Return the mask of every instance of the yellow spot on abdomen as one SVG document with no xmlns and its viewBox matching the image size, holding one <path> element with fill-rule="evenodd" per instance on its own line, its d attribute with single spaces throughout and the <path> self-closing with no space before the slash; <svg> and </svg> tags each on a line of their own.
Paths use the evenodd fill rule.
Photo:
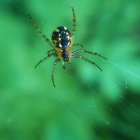
<svg viewBox="0 0 140 140">
<path fill-rule="evenodd" d="M 54 30 L 57 32 L 59 32 L 59 29 Z"/>
</svg>

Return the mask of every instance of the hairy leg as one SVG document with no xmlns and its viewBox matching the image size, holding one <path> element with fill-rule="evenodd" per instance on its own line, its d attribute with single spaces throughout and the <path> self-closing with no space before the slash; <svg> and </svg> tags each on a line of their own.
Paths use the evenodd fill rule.
<svg viewBox="0 0 140 140">
<path fill-rule="evenodd" d="M 54 48 L 54 46 L 49 39 L 45 36 L 34 22 L 30 14 L 28 14 L 28 16 L 30 20 L 34 26 L 37 30 L 47 42 L 48 43 L 50 47 Z"/>
<path fill-rule="evenodd" d="M 49 58 L 47 55 L 46 57 L 45 57 L 38 62 L 35 66 L 35 68 L 40 64 L 45 61 L 45 60 Z"/>
<path fill-rule="evenodd" d="M 92 64 L 93 65 L 94 65 L 101 71 L 103 70 L 94 62 L 82 56 L 78 56 L 80 55 L 76 56 L 73 56 L 73 58 L 79 58 Z"/>
<path fill-rule="evenodd" d="M 53 82 L 54 87 L 56 87 L 54 81 L 54 74 L 55 68 L 57 63 L 60 62 L 60 59 L 56 59 L 53 66 L 52 75 L 51 74 L 52 80 L 52 84 Z"/>
<path fill-rule="evenodd" d="M 40 64 L 53 55 L 55 55 L 55 53 L 51 54 L 45 57 L 38 62 L 35 66 L 35 68 Z"/>
<path fill-rule="evenodd" d="M 107 60 L 105 57 L 97 53 L 91 52 L 84 49 L 82 49 L 80 50 L 75 51 L 71 54 L 73 55 L 77 54 L 81 52 L 84 52 L 89 54 L 98 56 L 106 60 Z"/>
<path fill-rule="evenodd" d="M 72 6 L 73 18 L 73 25 L 72 36 L 74 35 L 75 31 L 75 25 L 76 21 L 74 9 Z"/>
<path fill-rule="evenodd" d="M 78 46 L 83 47 L 83 45 L 79 43 L 75 44 L 72 44 L 72 46 Z"/>
</svg>

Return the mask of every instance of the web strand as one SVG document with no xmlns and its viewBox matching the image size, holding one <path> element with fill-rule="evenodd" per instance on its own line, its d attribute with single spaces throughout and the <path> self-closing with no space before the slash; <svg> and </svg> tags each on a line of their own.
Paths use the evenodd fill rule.
<svg viewBox="0 0 140 140">
<path fill-rule="evenodd" d="M 122 66 L 111 61 L 107 60 L 107 61 L 116 67 L 120 69 L 124 72 L 126 72 L 133 76 L 134 76 L 139 79 L 140 79 L 140 75 L 131 71 L 128 69 L 127 69 Z"/>
</svg>

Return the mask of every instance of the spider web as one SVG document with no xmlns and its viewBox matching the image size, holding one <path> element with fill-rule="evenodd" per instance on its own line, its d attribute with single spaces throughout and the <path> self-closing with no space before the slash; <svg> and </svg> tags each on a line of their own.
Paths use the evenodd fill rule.
<svg viewBox="0 0 140 140">
<path fill-rule="evenodd" d="M 108 62 L 114 66 L 119 69 L 124 73 L 126 73 L 124 72 L 128 73 L 136 78 L 140 79 L 140 75 L 134 72 L 133 72 L 126 68 L 118 64 L 108 60 Z M 126 86 L 127 84 L 127 80 L 125 76 Z"/>
<path fill-rule="evenodd" d="M 111 67 L 114 67 L 122 76 L 124 80 L 119 80 L 114 79 L 117 85 L 121 87 L 123 89 L 122 92 L 124 92 L 128 90 L 129 90 L 129 83 L 131 79 L 129 78 L 128 77 L 128 76 L 140 82 L 140 74 L 137 73 L 125 67 L 124 66 L 109 60 L 105 61 L 113 66 Z M 139 114 L 137 110 L 135 108 L 135 104 L 134 104 L 130 102 L 126 99 L 125 98 L 123 95 L 120 95 L 119 98 L 120 101 L 121 99 L 121 103 L 128 107 L 131 111 L 131 112 L 136 114 L 136 116 L 139 116 Z M 93 96 L 91 96 L 91 99 L 89 96 L 89 106 L 90 108 L 94 108 L 95 105 Z M 111 122 L 108 120 L 104 118 L 102 121 L 103 121 L 103 124 L 104 122 L 106 126 L 111 127 Z M 92 83 L 89 80 L 88 82 L 88 88 L 93 91 L 94 91 Z M 110 110 L 115 117 L 115 112 L 111 106 L 109 106 L 108 110 Z M 117 102 L 115 104 L 119 109 L 120 110 L 122 109 L 121 105 Z M 127 113 L 123 112 L 122 115 L 124 115 L 129 121 L 129 117 Z M 108 106 L 108 104 L 104 103 L 102 103 L 106 106 Z M 130 93 L 125 92 L 128 94 Z"/>
</svg>

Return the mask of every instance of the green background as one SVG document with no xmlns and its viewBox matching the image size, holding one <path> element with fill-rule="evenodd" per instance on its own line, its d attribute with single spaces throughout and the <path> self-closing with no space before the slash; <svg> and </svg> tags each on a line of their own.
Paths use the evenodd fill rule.
<svg viewBox="0 0 140 140">
<path fill-rule="evenodd" d="M 140 50 L 140 0 L 40 0 L 39 2 L 34 0 L 0 0 L 0 140 L 140 140 Z M 54 89 L 51 79 L 51 74 L 54 61 L 56 58 L 52 57 L 42 64 L 36 69 L 33 68 L 39 60 L 46 56 L 47 51 L 51 49 L 41 36 L 33 26 L 26 13 L 30 13 L 36 23 L 44 34 L 51 40 L 52 31 L 59 26 L 66 26 L 71 32 L 72 28 L 72 6 L 74 8 L 76 16 L 76 30 L 74 42 L 83 44 L 85 49 L 101 54 L 109 59 L 106 61 L 101 58 L 87 54 L 82 54 L 87 58 L 97 63 L 103 70 L 102 72 L 92 65 L 79 59 L 71 59 L 71 64 L 66 64 L 66 70 L 63 69 L 61 63 L 58 64 L 54 75 L 56 87 Z M 81 47 L 73 47 L 74 51 Z"/>
</svg>

